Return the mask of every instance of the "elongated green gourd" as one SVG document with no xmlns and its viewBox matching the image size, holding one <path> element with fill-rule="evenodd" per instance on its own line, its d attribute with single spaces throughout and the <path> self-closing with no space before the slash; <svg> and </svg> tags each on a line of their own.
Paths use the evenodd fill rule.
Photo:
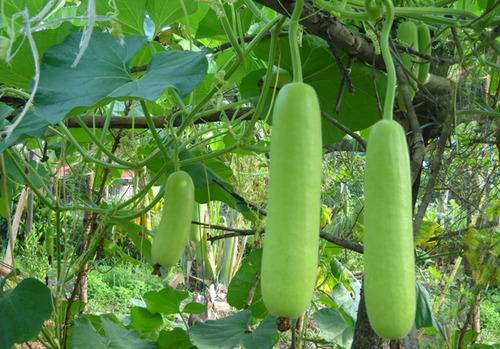
<svg viewBox="0 0 500 349">
<path fill-rule="evenodd" d="M 398 27 L 397 32 L 397 36 L 398 40 L 406 46 L 418 51 L 418 30 L 417 26 L 414 22 L 410 21 L 403 21 Z M 404 65 L 408 70 L 412 72 L 415 77 L 419 76 L 418 75 L 419 68 L 417 63 L 415 63 L 416 59 L 413 58 L 413 56 L 407 53 L 401 53 L 401 59 Z M 409 94 L 410 100 L 413 100 L 417 86 L 413 79 L 409 78 Z M 398 104 L 401 110 L 406 111 L 405 104 L 402 97 L 401 92 L 398 99 Z"/>
<path fill-rule="evenodd" d="M 415 319 L 416 297 L 415 293 L 414 250 L 412 228 L 412 201 L 410 171 L 407 143 L 403 129 L 395 120 L 383 120 L 376 123 L 371 130 L 367 146 L 367 152 L 364 191 L 365 198 L 364 219 L 365 230 L 364 235 L 364 287 L 366 307 L 370 324 L 379 336 L 387 338 L 399 338 L 405 336 L 410 330 Z"/>
<path fill-rule="evenodd" d="M 431 42 L 432 44 L 430 30 L 428 26 L 424 23 L 420 23 L 418 26 L 418 47 L 420 52 L 427 55 L 431 55 L 432 51 Z M 429 61 L 419 64 L 418 79 L 420 83 L 424 84 L 427 80 L 430 67 L 430 62 Z"/>
<path fill-rule="evenodd" d="M 264 240 L 261 278 L 261 286 L 264 302 L 269 312 L 275 315 L 289 317 L 296 317 L 302 313 L 310 303 L 315 284 L 318 255 L 320 204 L 320 193 L 322 162 L 322 143 L 320 109 L 317 96 L 313 88 L 306 84 L 297 82 L 285 85 L 278 94 L 274 109 L 270 154 L 271 158 L 266 228 Z"/>
<path fill-rule="evenodd" d="M 152 244 L 152 258 L 154 263 L 158 263 L 164 267 L 170 267 L 176 264 L 183 253 L 191 232 L 191 223 L 193 215 L 194 195 L 194 186 L 191 178 L 188 173 L 181 171 L 176 171 L 169 176 L 166 183 L 165 197 L 166 201 L 162 214 L 161 220 L 157 228 L 157 231 Z"/>
</svg>

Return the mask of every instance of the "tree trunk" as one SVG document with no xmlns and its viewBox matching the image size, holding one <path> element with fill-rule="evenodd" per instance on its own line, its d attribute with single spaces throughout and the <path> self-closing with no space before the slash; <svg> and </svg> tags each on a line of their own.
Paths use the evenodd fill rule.
<svg viewBox="0 0 500 349">
<path fill-rule="evenodd" d="M 364 298 L 364 291 L 363 286 L 360 291 L 360 301 L 359 303 L 353 341 L 351 349 L 377 349 L 388 348 L 388 342 L 377 335 L 372 328 L 369 322 L 366 310 Z"/>
<path fill-rule="evenodd" d="M 479 341 L 479 337 L 481 332 L 480 313 L 481 298 L 481 294 L 477 294 L 476 298 L 472 312 L 472 328 L 473 330 L 477 335 L 476 341 Z"/>
<path fill-rule="evenodd" d="M 399 340 L 392 341 L 386 340 L 380 337 L 375 333 L 370 324 L 368 318 L 365 305 L 363 287 L 360 292 L 360 299 L 355 327 L 353 342 L 351 348 L 352 349 L 418 349 L 417 331 L 414 326 L 410 333 L 405 337 Z"/>
</svg>

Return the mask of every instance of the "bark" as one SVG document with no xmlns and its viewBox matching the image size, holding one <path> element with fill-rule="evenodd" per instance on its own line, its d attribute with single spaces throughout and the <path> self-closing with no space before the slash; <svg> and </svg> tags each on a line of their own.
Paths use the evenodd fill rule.
<svg viewBox="0 0 500 349">
<path fill-rule="evenodd" d="M 374 65 L 376 69 L 385 70 L 385 65 L 381 55 L 376 55 L 373 46 L 370 41 L 361 35 L 355 32 L 339 21 L 332 15 L 313 6 L 310 2 L 306 2 L 303 9 L 300 22 L 305 27 L 307 32 L 322 38 L 327 42 L 333 44 L 333 46 L 346 52 L 349 56 L 353 57 L 370 65 Z M 429 78 L 424 87 L 434 95 L 446 94 L 450 92 L 451 85 L 448 79 L 430 74 Z M 255 1 L 286 16 L 291 16 L 295 2 L 291 0 L 257 0 Z M 419 54 L 411 50 L 404 50 L 415 55 Z"/>
<path fill-rule="evenodd" d="M 145 117 L 112 117 L 109 126 L 110 129 L 149 129 Z M 241 117 L 250 111 L 250 108 L 241 108 L 238 110 L 227 110 L 223 113 L 219 112 L 214 113 L 194 121 L 195 124 L 200 124 L 204 123 L 221 121 L 223 118 L 228 117 L 229 119 Z M 88 115 L 80 117 L 80 118 L 87 127 L 100 129 L 104 126 L 106 118 L 101 116 Z M 170 121 L 171 116 L 156 116 L 152 118 L 156 128 L 163 128 L 167 126 Z M 66 126 L 69 128 L 80 128 L 80 125 L 75 118 L 70 118 L 65 121 Z M 179 118 L 174 121 L 174 126 L 179 126 L 183 118 Z M 251 118 L 253 114 L 247 114 L 246 119 Z"/>
<path fill-rule="evenodd" d="M 450 136 L 453 129 L 453 119 L 451 115 L 449 115 L 443 125 L 435 153 L 430 165 L 429 176 L 428 182 L 422 199 L 414 218 L 414 229 L 415 235 L 419 230 L 423 219 L 428 206 L 431 202 L 434 191 L 434 187 L 436 183 L 442 165 L 444 152 L 447 140 Z"/>
<path fill-rule="evenodd" d="M 478 294 L 475 301 L 472 312 L 472 328 L 473 330 L 477 335 L 476 341 L 479 341 L 479 336 L 481 331 L 480 316 L 481 295 L 479 294 Z"/>
<path fill-rule="evenodd" d="M 375 333 L 370 324 L 368 318 L 365 305 L 364 296 L 364 289 L 362 288 L 360 292 L 360 300 L 358 308 L 356 324 L 355 325 L 354 337 L 351 349 L 377 349 L 388 348 L 388 341 L 380 337 Z"/>
</svg>

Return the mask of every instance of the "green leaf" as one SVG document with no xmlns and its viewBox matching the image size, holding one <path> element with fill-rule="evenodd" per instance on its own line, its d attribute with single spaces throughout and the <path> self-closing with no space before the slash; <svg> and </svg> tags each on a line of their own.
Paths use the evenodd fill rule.
<svg viewBox="0 0 500 349">
<path fill-rule="evenodd" d="M 87 348 L 100 349 L 105 349 L 109 347 L 107 347 L 105 339 L 99 335 L 88 319 L 84 318 L 80 318 L 75 321 L 70 333 L 69 342 L 69 349 L 83 349 Z"/>
<path fill-rule="evenodd" d="M 116 9 L 112 9 L 110 5 L 111 2 L 105 1 L 97 1 L 96 12 L 103 15 L 113 10 L 118 13 L 114 17 L 120 25 L 122 33 L 128 35 L 140 35 L 144 34 L 144 25 L 146 6 L 146 0 L 136 0 L 132 1 L 128 0 L 115 0 L 112 2 L 116 5 Z"/>
<path fill-rule="evenodd" d="M 350 348 L 352 342 L 354 330 L 353 326 L 346 321 L 336 309 L 323 308 L 314 314 L 313 317 L 316 322 L 318 327 L 320 330 L 320 337 L 330 342 L 338 345 L 344 348 Z"/>
<path fill-rule="evenodd" d="M 155 314 L 151 313 L 148 309 L 141 307 L 135 306 L 131 308 L 130 314 L 131 320 L 130 327 L 134 328 L 140 332 L 149 332 L 154 330 L 160 327 L 163 323 L 163 317 L 159 314 Z"/>
<path fill-rule="evenodd" d="M 35 110 L 29 113 L 10 138 L 0 143 L 0 153 L 24 135 L 38 136 L 44 133 L 47 125 L 63 120 L 66 115 L 80 113 L 90 107 L 108 102 L 112 99 L 118 99 L 126 97 L 153 100 L 158 99 L 166 88 L 174 88 L 182 98 L 192 91 L 205 77 L 208 65 L 204 52 L 180 51 L 167 51 L 158 53 L 153 57 L 144 74 L 135 80 L 127 66 L 135 54 L 146 42 L 144 37 L 133 36 L 126 38 L 123 45 L 114 37 L 106 33 L 94 32 L 88 47 L 79 64 L 73 68 L 71 66 L 79 50 L 81 34 L 75 33 L 68 36 L 63 44 L 52 47 L 45 53 L 41 67 L 39 88 L 35 97 Z"/>
<path fill-rule="evenodd" d="M 70 349 L 88 349 L 86 348 L 99 349 L 109 348 L 116 349 L 153 349 L 156 347 L 154 343 L 141 339 L 138 335 L 136 331 L 127 329 L 104 317 L 98 317 L 102 329 L 102 333 L 98 333 L 91 322 L 86 318 L 81 318 L 76 320 L 69 339 L 70 345 Z"/>
<path fill-rule="evenodd" d="M 30 83 L 35 71 L 32 52 L 28 41 L 23 37 L 16 40 L 13 47 L 18 51 L 9 64 L 0 64 L 0 82 L 7 85 L 28 90 L 30 89 Z M 56 29 L 46 30 L 33 33 L 33 37 L 36 43 L 39 57 L 42 57 L 43 53 L 50 47 L 61 43 L 67 37 L 70 32 L 76 29 L 67 22 Z"/>
<path fill-rule="evenodd" d="M 262 249 L 256 249 L 251 252 L 244 260 L 241 266 L 232 279 L 228 287 L 227 300 L 230 305 L 238 309 L 245 309 L 250 290 L 255 283 L 257 277 L 257 273 L 260 272 L 262 253 Z M 260 287 L 260 280 L 256 286 L 251 306 L 249 308 L 255 318 L 264 318 L 267 314 L 267 310 L 263 302 Z"/>
<path fill-rule="evenodd" d="M 165 288 L 159 291 L 152 291 L 145 293 L 143 297 L 146 304 L 148 310 L 153 313 L 159 313 L 167 315 L 171 314 L 175 314 L 180 312 L 180 306 L 181 302 L 189 296 L 188 291 L 182 291 L 176 290 L 172 288 Z"/>
<path fill-rule="evenodd" d="M 384 74 L 363 63 L 355 62 L 352 67 L 350 78 L 355 89 L 353 94 L 345 90 L 339 115 L 333 113 L 334 106 L 340 87 L 342 76 L 328 45 L 323 39 L 310 35 L 304 35 L 300 52 L 302 62 L 308 62 L 303 67 L 304 81 L 314 87 L 318 95 L 322 110 L 328 112 L 351 130 L 356 131 L 364 129 L 370 126 L 380 119 L 380 114 L 377 107 L 377 99 L 375 91 L 375 83 L 381 99 L 384 100 L 386 79 Z M 334 144 L 346 135 L 327 120 L 323 118 L 322 123 L 323 144 Z M 287 70 L 292 71 L 289 45 L 287 38 L 283 37 L 279 40 L 280 60 L 273 63 Z M 256 47 L 255 52 L 260 59 L 267 60 L 270 40 L 266 40 Z M 343 56 L 344 64 L 346 56 Z"/>
<path fill-rule="evenodd" d="M 48 319 L 52 311 L 52 301 L 50 291 L 48 287 L 36 279 L 32 278 L 27 278 L 23 280 L 13 289 L 5 291 L 0 291 L 0 347 L 5 348 L 10 348 L 16 343 L 21 343 L 32 339 L 36 337 L 40 331 L 44 322 Z"/>
<path fill-rule="evenodd" d="M 216 320 L 209 320 L 203 323 L 199 322 L 192 326 L 189 330 L 189 334 L 192 342 L 200 349 L 231 349 L 240 346 L 247 349 L 263 349 L 272 348 L 279 338 L 276 329 L 276 317 L 269 316 L 261 322 L 257 328 L 253 332 L 250 328 L 251 313 L 246 310 L 222 319 Z"/>
<path fill-rule="evenodd" d="M 145 44 L 145 38 L 136 36 L 127 37 L 123 46 L 111 34 L 101 33 L 94 33 L 88 47 L 79 64 L 75 68 L 70 67 L 79 49 L 80 34 L 75 33 L 70 35 L 63 44 L 53 47 L 46 52 L 41 69 L 41 76 L 39 89 L 35 99 L 36 113 L 47 121 L 54 122 L 62 120 L 66 114 L 94 105 L 105 98 L 133 97 L 156 100 L 166 88 L 175 88 L 181 96 L 185 96 L 196 87 L 206 74 L 207 63 L 204 52 L 178 51 L 168 51 L 159 53 L 154 56 L 144 75 L 138 79 L 133 79 L 128 68 L 128 63 L 139 49 Z"/>
<path fill-rule="evenodd" d="M 216 45 L 218 40 L 227 40 L 225 32 L 222 26 L 221 21 L 214 9 L 211 8 L 199 23 L 196 35 L 196 39 L 211 39 L 206 41 L 209 47 L 215 43 Z M 252 22 L 252 13 L 242 5 L 244 3 L 240 0 L 232 2 L 233 8 L 239 9 L 235 11 L 239 16 L 238 20 L 241 25 L 242 32 L 246 32 L 249 28 Z M 229 23 L 233 23 L 235 21 L 232 10 L 230 5 L 226 4 L 224 8 Z"/>
<path fill-rule="evenodd" d="M 7 118 L 14 110 L 14 109 L 8 105 L 2 102 L 0 102 L 0 127 L 3 126 L 3 123 L 6 117 Z"/>
<path fill-rule="evenodd" d="M 197 302 L 191 302 L 187 304 L 186 305 L 182 310 L 183 313 L 196 314 L 200 314 L 204 312 L 205 310 L 205 305 Z"/>
<path fill-rule="evenodd" d="M 158 342 L 157 340 L 158 349 L 188 349 L 195 348 L 191 342 L 188 335 L 186 331 L 182 329 L 177 327 L 170 331 L 161 331 L 159 335 Z"/>
<path fill-rule="evenodd" d="M 144 227 L 129 221 L 112 220 L 111 223 L 116 225 L 121 233 L 127 235 L 139 252 L 141 256 L 143 256 L 146 261 L 151 261 L 151 241 L 145 236 L 151 235 L 149 231 Z"/>
<path fill-rule="evenodd" d="M 177 22 L 181 19 L 195 12 L 198 8 L 198 1 L 188 0 L 171 0 L 167 1 L 161 0 L 147 0 L 146 8 L 155 25 L 155 33 L 161 32 L 162 28 L 175 22 Z"/>
<path fill-rule="evenodd" d="M 417 282 L 416 286 L 417 288 L 417 300 L 416 307 L 415 324 L 417 329 L 421 328 L 430 327 L 434 327 L 434 318 L 432 312 L 432 307 L 429 299 L 429 295 L 426 289 L 421 284 Z"/>
</svg>

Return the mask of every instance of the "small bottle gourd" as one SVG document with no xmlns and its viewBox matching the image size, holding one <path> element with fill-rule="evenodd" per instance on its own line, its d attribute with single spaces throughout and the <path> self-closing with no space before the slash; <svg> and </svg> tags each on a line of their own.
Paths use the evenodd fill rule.
<svg viewBox="0 0 500 349">
<path fill-rule="evenodd" d="M 419 52 L 430 56 L 432 52 L 431 43 L 432 45 L 430 30 L 428 26 L 424 23 L 419 23 L 418 28 L 418 44 Z M 430 62 L 426 61 L 419 65 L 418 75 L 418 79 L 421 84 L 425 84 L 427 80 L 430 68 Z"/>
<path fill-rule="evenodd" d="M 152 245 L 152 258 L 154 263 L 158 263 L 165 268 L 176 265 L 183 253 L 191 232 L 191 223 L 193 215 L 194 199 L 194 186 L 191 178 L 189 174 L 183 171 L 176 171 L 169 176 L 166 183 L 165 198 L 166 202 L 162 214 Z"/>
<path fill-rule="evenodd" d="M 397 32 L 397 36 L 398 40 L 406 46 L 416 51 L 419 49 L 418 44 L 418 29 L 416 24 L 412 21 L 407 20 L 401 23 L 398 27 Z M 418 75 L 419 69 L 418 65 L 412 55 L 405 53 L 401 53 L 401 59 L 406 69 L 412 72 L 412 73 L 416 78 Z M 412 101 L 414 96 L 417 89 L 417 86 L 413 79 L 408 78 L 409 86 L 409 93 L 410 101 Z M 400 90 L 400 94 L 398 100 L 398 104 L 401 110 L 406 111 L 406 109 L 404 101 Z"/>
<path fill-rule="evenodd" d="M 364 218 L 364 290 L 367 313 L 371 325 L 379 336 L 387 338 L 399 338 L 405 336 L 410 330 L 415 319 L 416 295 L 414 264 L 414 251 L 412 227 L 412 200 L 409 157 L 405 135 L 401 126 L 395 120 L 381 120 L 374 125 L 370 133 L 367 148 L 364 190 L 365 199 Z"/>
<path fill-rule="evenodd" d="M 274 108 L 270 155 L 271 156 L 266 229 L 264 238 L 261 277 L 261 287 L 264 304 L 271 314 L 293 318 L 299 316 L 306 308 L 310 302 L 315 285 L 318 259 L 322 157 L 322 143 L 320 109 L 317 95 L 312 87 L 302 82 L 294 82 L 285 85 L 278 93 Z"/>
</svg>

